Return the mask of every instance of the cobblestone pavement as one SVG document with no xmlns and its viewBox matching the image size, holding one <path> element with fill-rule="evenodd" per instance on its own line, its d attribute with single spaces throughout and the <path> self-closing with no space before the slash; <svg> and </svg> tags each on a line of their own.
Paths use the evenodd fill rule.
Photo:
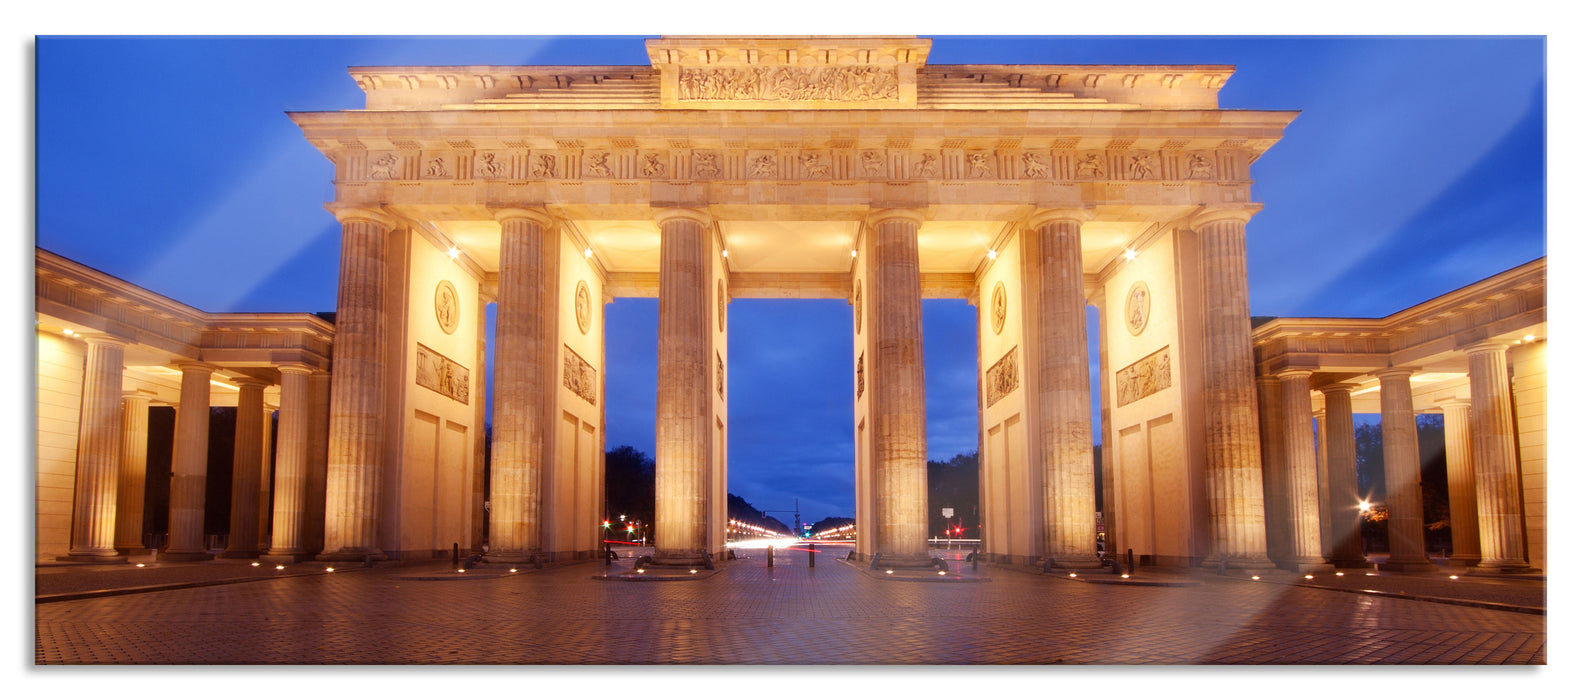
<svg viewBox="0 0 1582 700">
<path fill-rule="evenodd" d="M 414 573 L 439 573 L 442 566 L 356 569 L 228 584 L 35 604 L 35 662 L 41 664 L 1541 664 L 1546 663 L 1546 616 L 1240 579 L 1193 576 L 1201 585 L 1178 587 L 1100 585 L 1007 569 L 986 569 L 987 581 L 947 583 L 884 580 L 821 552 L 817 568 L 739 559 L 707 579 L 640 583 L 593 580 L 604 568 L 593 562 L 529 572 L 417 581 Z"/>
</svg>

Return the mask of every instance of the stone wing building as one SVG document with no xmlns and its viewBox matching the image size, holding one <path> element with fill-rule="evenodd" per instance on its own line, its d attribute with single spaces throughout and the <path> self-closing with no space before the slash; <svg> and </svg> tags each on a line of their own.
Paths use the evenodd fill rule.
<svg viewBox="0 0 1582 700">
<path fill-rule="evenodd" d="M 659 298 L 655 561 L 694 566 L 725 553 L 730 305 L 732 298 L 844 298 L 852 305 L 857 555 L 893 566 L 928 566 L 921 299 L 964 298 L 978 309 L 982 547 L 992 561 L 1070 568 L 1098 567 L 1096 512 L 1104 511 L 1111 551 L 1133 550 L 1151 563 L 1249 568 L 1322 565 L 1346 500 L 1316 466 L 1344 456 L 1332 438 L 1326 459 L 1302 442 L 1300 402 L 1311 420 L 1313 391 L 1367 393 L 1376 374 L 1394 436 L 1412 406 L 1467 393 L 1475 417 L 1490 410 L 1507 356 L 1541 397 L 1514 412 L 1525 431 L 1542 422 L 1542 352 L 1497 350 L 1543 325 L 1542 261 L 1521 293 L 1477 287 L 1455 306 L 1520 295 L 1519 321 L 1469 321 L 1428 341 L 1421 328 L 1450 318 L 1249 325 L 1244 234 L 1252 215 L 1251 168 L 1297 113 L 1222 109 L 1217 98 L 1232 66 L 929 65 L 929 40 L 904 37 L 674 37 L 647 41 L 650 66 L 357 67 L 349 72 L 366 94 L 365 109 L 289 114 L 335 168 L 335 200 L 326 205 L 342 224 L 342 256 L 331 365 L 327 324 L 291 316 L 304 330 L 235 329 L 254 355 L 203 344 L 217 319 L 186 309 L 195 338 L 162 354 L 103 349 L 146 344 L 119 320 L 52 310 L 53 283 L 40 274 L 40 416 L 45 412 L 44 369 L 61 376 L 58 432 L 40 431 L 40 555 L 109 556 L 114 549 L 103 535 L 123 454 L 104 440 L 136 431 L 136 420 L 111 421 L 106 407 L 144 374 L 181 376 L 179 403 L 201 405 L 216 372 L 236 382 L 246 407 L 279 386 L 283 445 L 276 458 L 270 553 L 331 560 L 435 557 L 456 541 L 502 563 L 594 557 L 599 546 L 605 431 L 605 303 L 623 295 Z M 1518 462 L 1489 418 L 1468 428 L 1477 483 L 1479 526 L 1501 532 L 1482 547 L 1501 566 L 1516 565 L 1509 532 L 1543 532 L 1541 511 L 1507 522 L 1512 500 L 1542 504 L 1542 429 Z M 1086 307 L 1099 311 L 1104 502 L 1096 502 Z M 174 515 L 193 500 L 172 490 L 172 554 L 196 547 Z M 484 396 L 494 392 L 492 466 L 483 483 Z M 303 449 L 286 440 L 286 416 L 302 416 Z M 482 386 L 484 348 L 495 348 L 495 386 Z M 52 490 L 48 529 L 43 505 L 47 439 Z M 1391 474 L 1405 463 L 1405 437 L 1395 438 Z M 497 304 L 497 331 L 485 337 L 486 304 Z M 46 351 L 90 361 L 45 362 Z M 39 263 L 69 267 L 41 250 Z M 130 289 L 107 298 L 153 297 Z"/>
</svg>

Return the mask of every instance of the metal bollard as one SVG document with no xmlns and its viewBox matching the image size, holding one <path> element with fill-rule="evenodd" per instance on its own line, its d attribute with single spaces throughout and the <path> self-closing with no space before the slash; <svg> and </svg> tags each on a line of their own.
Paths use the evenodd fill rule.
<svg viewBox="0 0 1582 700">
<path fill-rule="evenodd" d="M 1135 574 L 1135 565 L 1132 548 L 1128 548 L 1127 553 L 1127 572 L 1129 576 Z"/>
<path fill-rule="evenodd" d="M 978 560 L 980 556 L 979 551 L 979 545 L 975 544 L 972 553 L 969 558 L 971 559 L 973 571 L 978 571 Z"/>
<path fill-rule="evenodd" d="M 815 568 L 815 563 L 814 559 L 815 553 L 815 544 L 809 541 L 808 546 L 808 564 L 809 568 Z"/>
<path fill-rule="evenodd" d="M 774 549 L 772 545 L 767 548 L 767 568 L 774 568 Z"/>
<path fill-rule="evenodd" d="M 459 543 L 453 542 L 452 563 L 452 568 L 455 569 L 460 567 L 459 549 Z"/>
</svg>

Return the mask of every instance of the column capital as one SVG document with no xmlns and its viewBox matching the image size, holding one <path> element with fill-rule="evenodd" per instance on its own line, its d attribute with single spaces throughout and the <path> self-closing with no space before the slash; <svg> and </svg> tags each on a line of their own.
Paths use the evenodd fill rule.
<svg viewBox="0 0 1582 700">
<path fill-rule="evenodd" d="M 1322 386 L 1317 390 L 1326 395 L 1345 393 L 1349 398 L 1351 391 L 1355 388 L 1355 384 L 1348 382 L 1335 382 Z"/>
<path fill-rule="evenodd" d="M 269 381 L 246 375 L 230 378 L 239 388 L 246 387 L 257 387 L 261 389 L 273 385 L 273 383 Z"/>
<path fill-rule="evenodd" d="M 1282 380 L 1299 378 L 1310 379 L 1314 372 L 1312 369 L 1288 368 L 1275 373 L 1275 376 Z"/>
<path fill-rule="evenodd" d="M 133 343 L 130 340 L 111 334 L 99 332 L 90 332 L 88 333 L 76 333 L 75 336 L 89 345 L 101 345 L 121 347 L 125 347 Z"/>
<path fill-rule="evenodd" d="M 1498 352 L 1501 353 L 1508 351 L 1510 344 L 1509 342 L 1487 339 L 1461 347 L 1461 350 L 1468 355 L 1482 354 Z"/>
<path fill-rule="evenodd" d="M 913 209 L 898 209 L 880 209 L 871 211 L 864 220 L 865 227 L 873 227 L 892 219 L 906 219 L 912 221 L 915 225 L 920 226 L 927 219 L 921 210 Z"/>
<path fill-rule="evenodd" d="M 1228 220 L 1245 224 L 1257 213 L 1261 210 L 1262 206 L 1257 204 L 1248 204 L 1235 206 L 1218 206 L 1206 207 L 1192 216 L 1189 225 L 1194 230 L 1210 224 Z"/>
<path fill-rule="evenodd" d="M 275 369 L 283 375 L 290 373 L 291 374 L 310 375 L 319 370 L 314 367 L 305 363 L 295 362 L 278 364 Z"/>
<path fill-rule="evenodd" d="M 670 221 L 678 219 L 685 219 L 695 221 L 701 226 L 706 228 L 712 226 L 712 217 L 706 212 L 697 209 L 679 208 L 664 208 L 654 210 L 653 215 L 656 222 L 661 226 Z"/>
<path fill-rule="evenodd" d="M 1411 367 L 1390 367 L 1371 372 L 1370 376 L 1376 377 L 1382 380 L 1391 377 L 1404 377 L 1408 378 L 1413 374 L 1417 372 L 1419 368 Z"/>
<path fill-rule="evenodd" d="M 396 222 L 393 217 L 378 208 L 333 202 L 324 206 L 342 225 L 355 221 L 369 221 L 380 225 L 388 229 L 394 229 Z"/>
<path fill-rule="evenodd" d="M 171 363 L 174 367 L 184 373 L 189 370 L 206 372 L 211 374 L 220 370 L 221 368 L 215 365 L 193 360 L 194 361 L 180 361 Z"/>
<path fill-rule="evenodd" d="M 1441 399 L 1437 400 L 1436 403 L 1443 407 L 1465 406 L 1470 407 L 1472 402 L 1470 398 L 1466 398 L 1454 397 L 1455 398 Z"/>
<path fill-rule="evenodd" d="M 534 222 L 547 229 L 553 228 L 559 223 L 551 214 L 540 208 L 514 207 L 491 207 L 489 211 L 496 221 L 502 224 L 509 220 L 525 219 Z"/>
<path fill-rule="evenodd" d="M 144 389 L 135 389 L 131 390 L 126 390 L 122 392 L 122 399 L 125 400 L 151 402 L 155 400 L 157 396 L 155 392 Z"/>
<path fill-rule="evenodd" d="M 1057 208 L 1053 209 L 1038 209 L 1026 220 L 1026 226 L 1035 229 L 1045 224 L 1057 221 L 1071 221 L 1080 223 L 1092 220 L 1095 216 L 1093 210 L 1086 208 Z"/>
</svg>

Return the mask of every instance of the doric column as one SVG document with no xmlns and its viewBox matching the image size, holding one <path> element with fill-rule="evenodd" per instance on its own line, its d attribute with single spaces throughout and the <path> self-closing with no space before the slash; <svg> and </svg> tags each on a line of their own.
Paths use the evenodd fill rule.
<svg viewBox="0 0 1582 700">
<path fill-rule="evenodd" d="M 377 545 L 378 506 L 383 452 L 386 364 L 383 357 L 387 312 L 385 300 L 388 237 L 394 222 L 379 211 L 332 205 L 331 210 L 343 226 L 333 362 L 326 495 L 325 548 L 319 559 L 336 561 L 386 558 Z"/>
<path fill-rule="evenodd" d="M 541 554 L 544 518 L 543 481 L 550 462 L 554 424 L 555 372 L 559 354 L 555 308 L 559 280 L 557 228 L 553 219 L 541 210 L 503 209 L 494 213 L 501 226 L 500 278 L 496 312 L 493 433 L 488 561 L 520 564 Z"/>
<path fill-rule="evenodd" d="M 81 413 L 74 492 L 73 522 L 71 546 L 65 559 L 73 561 L 116 561 L 120 559 L 115 547 L 119 467 L 122 444 L 122 386 L 124 342 L 107 336 L 87 335 L 83 378 Z"/>
<path fill-rule="evenodd" d="M 1256 210 L 1249 208 L 1209 209 L 1191 222 L 1199 237 L 1203 306 L 1205 421 L 1209 503 L 1214 550 L 1205 563 L 1212 565 L 1222 562 L 1229 568 L 1258 569 L 1274 567 L 1266 554 L 1264 511 L 1245 251 L 1245 224 Z"/>
<path fill-rule="evenodd" d="M 1318 410 L 1313 415 L 1316 434 L 1316 462 L 1321 540 L 1324 560 L 1333 561 L 1333 546 L 1334 538 L 1331 524 L 1333 507 L 1330 502 L 1327 451 L 1327 413 L 1323 410 Z"/>
<path fill-rule="evenodd" d="M 923 218 L 917 211 L 885 210 L 874 213 L 868 220 L 867 278 L 872 299 L 870 329 L 872 354 L 868 362 L 873 463 L 872 470 L 876 509 L 874 554 L 882 558 L 884 567 L 929 565 L 927 514 L 926 425 L 921 306 L 921 287 L 917 233 Z"/>
<path fill-rule="evenodd" d="M 1352 568 L 1365 566 L 1367 562 L 1362 553 L 1356 458 L 1355 434 L 1351 396 L 1352 385 L 1346 384 L 1331 384 L 1320 388 L 1325 398 L 1326 479 L 1328 486 L 1331 537 L 1328 554 L 1330 562 L 1337 567 Z"/>
<path fill-rule="evenodd" d="M 1275 561 L 1288 561 L 1292 555 L 1292 522 L 1285 440 L 1286 436 L 1284 412 L 1285 408 L 1279 376 L 1261 375 L 1256 378 L 1258 395 L 1260 444 L 1267 537 L 1267 554 Z"/>
<path fill-rule="evenodd" d="M 233 451 L 230 527 L 227 546 L 221 558 L 253 558 L 258 556 L 259 485 L 263 440 L 261 420 L 265 382 L 249 377 L 235 379 L 239 391 Z"/>
<path fill-rule="evenodd" d="M 1034 355 L 1027 359 L 1033 366 L 1038 417 L 1036 446 L 1043 471 L 1044 545 L 1047 566 L 1062 568 L 1097 568 L 1091 413 L 1091 395 L 1086 332 L 1086 305 L 1081 254 L 1081 226 L 1092 214 L 1083 210 L 1045 210 L 1034 214 L 1022 239 L 1022 276 L 1028 346 Z M 918 408 L 921 413 L 922 392 L 919 384 Z M 918 373 L 922 372 L 920 339 Z"/>
<path fill-rule="evenodd" d="M 1387 523 L 1390 556 L 1380 568 L 1395 571 L 1432 571 L 1437 569 L 1425 556 L 1422 515 L 1421 470 L 1417 436 L 1416 414 L 1414 409 L 1410 381 L 1413 370 L 1409 368 L 1391 368 L 1373 373 L 1380 381 L 1380 410 L 1385 469 L 1385 495 L 1389 515 Z"/>
<path fill-rule="evenodd" d="M 684 209 L 669 209 L 655 212 L 661 231 L 657 400 L 656 405 L 655 562 L 681 564 L 701 563 L 707 547 L 706 512 L 711 423 L 712 358 L 710 351 L 710 219 L 701 212 Z"/>
<path fill-rule="evenodd" d="M 274 408 L 266 403 L 262 405 L 260 413 L 260 433 L 259 474 L 256 511 L 258 516 L 256 530 L 258 534 L 257 543 L 258 551 L 262 553 L 270 548 L 272 512 L 271 499 L 273 483 L 273 420 Z"/>
<path fill-rule="evenodd" d="M 182 373 L 181 388 L 175 428 L 170 486 L 169 536 L 167 549 L 158 556 L 161 560 L 188 561 L 210 559 L 204 540 L 205 528 L 204 521 L 210 404 L 210 378 L 217 367 L 197 362 L 185 362 L 177 364 Z"/>
<path fill-rule="evenodd" d="M 121 447 L 116 504 L 115 547 L 120 554 L 146 552 L 143 540 L 144 498 L 145 494 L 149 414 L 151 393 L 129 392 L 122 396 Z"/>
<path fill-rule="evenodd" d="M 1515 436 L 1505 344 L 1497 342 L 1483 342 L 1467 348 L 1471 394 L 1470 426 L 1481 555 L 1478 569 L 1519 570 L 1528 566 L 1522 547 L 1522 531 L 1521 502 L 1515 450 Z"/>
<path fill-rule="evenodd" d="M 1444 417 L 1445 445 L 1452 542 L 1451 561 L 1468 566 L 1476 565 L 1481 559 L 1480 537 L 1476 483 L 1470 425 L 1471 400 L 1458 398 L 1439 401 Z"/>
<path fill-rule="evenodd" d="M 291 364 L 278 367 L 281 375 L 280 410 L 276 452 L 272 533 L 269 556 L 298 561 L 306 555 L 304 522 L 308 503 L 308 465 L 309 379 L 313 372 L 313 368 L 300 364 Z"/>
<path fill-rule="evenodd" d="M 1310 570 L 1323 564 L 1323 548 L 1319 517 L 1318 474 L 1312 424 L 1311 371 L 1289 369 L 1279 373 L 1284 410 L 1280 425 L 1284 432 L 1283 442 L 1287 472 L 1287 487 L 1291 516 L 1291 561 L 1302 570 Z"/>
<path fill-rule="evenodd" d="M 307 552 L 314 553 L 323 550 L 325 539 L 324 533 L 327 487 L 327 461 L 331 373 L 322 371 L 311 374 L 308 383 L 309 398 L 308 439 L 308 468 L 307 505 L 304 527 L 304 542 Z"/>
</svg>

